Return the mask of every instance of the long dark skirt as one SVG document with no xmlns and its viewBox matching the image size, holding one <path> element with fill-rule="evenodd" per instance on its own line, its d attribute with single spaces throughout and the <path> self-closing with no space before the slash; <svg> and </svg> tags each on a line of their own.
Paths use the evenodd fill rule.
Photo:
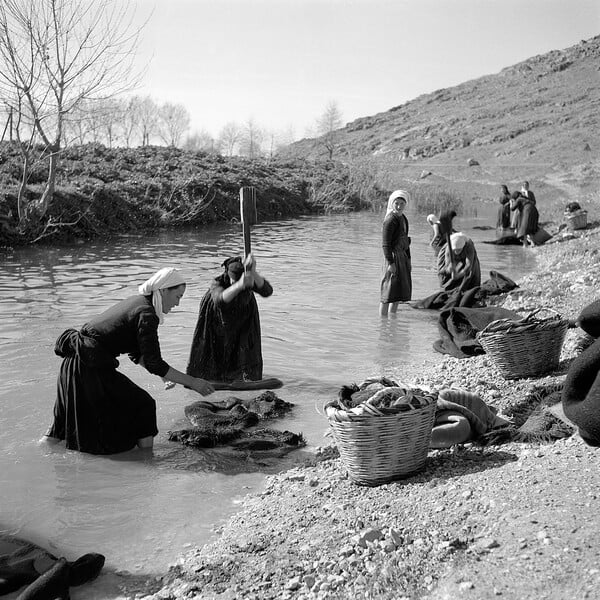
<svg viewBox="0 0 600 600">
<path fill-rule="evenodd" d="M 111 454 L 130 450 L 135 446 L 138 439 L 150 436 L 155 436 L 158 432 L 156 421 L 156 405 L 152 396 L 114 368 L 93 368 L 83 363 L 77 355 L 63 358 L 58 378 L 57 389 L 57 397 L 54 409 L 54 421 L 47 435 L 66 441 L 66 448 L 94 454 Z"/>
<path fill-rule="evenodd" d="M 187 369 L 187 374 L 205 379 L 219 381 L 248 380 L 262 380 L 263 366 L 260 321 L 257 302 L 252 291 L 246 290 L 240 294 L 228 305 L 223 305 L 221 309 L 215 305 L 210 292 L 206 293 L 200 304 L 198 319 L 195 329 Z"/>
<path fill-rule="evenodd" d="M 391 273 L 387 268 L 387 262 L 384 260 L 381 286 L 380 301 L 383 303 L 389 303 L 412 300 L 411 260 L 405 251 L 400 250 L 394 252 L 396 268 L 396 273 Z"/>
</svg>

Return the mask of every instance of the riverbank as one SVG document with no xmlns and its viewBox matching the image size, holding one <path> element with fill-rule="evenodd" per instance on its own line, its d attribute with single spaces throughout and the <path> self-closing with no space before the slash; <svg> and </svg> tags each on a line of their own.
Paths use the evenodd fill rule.
<svg viewBox="0 0 600 600">
<path fill-rule="evenodd" d="M 209 598 L 389 598 L 432 599 L 545 598 L 593 598 L 600 583 L 599 554 L 596 539 L 599 532 L 597 490 L 600 484 L 600 454 L 575 435 L 553 443 L 512 443 L 483 447 L 470 444 L 448 450 L 430 452 L 426 470 L 412 478 L 373 488 L 355 486 L 347 477 L 333 448 L 324 448 L 310 465 L 268 478 L 262 493 L 246 498 L 240 512 L 221 528 L 218 540 L 181 557 L 160 582 L 130 592 L 127 598 L 174 600 Z M 600 228 L 578 232 L 578 238 L 530 250 L 538 254 L 538 272 L 518 282 L 520 287 L 501 300 L 505 307 L 527 311 L 545 305 L 574 320 L 583 306 L 599 296 Z M 506 382 L 485 355 L 463 360 L 447 357 L 426 365 L 401 366 L 385 375 L 398 379 L 438 386 L 456 386 L 479 392 L 486 401 L 504 411 L 535 389 L 560 384 L 575 353 L 579 330 L 568 331 L 558 371 L 541 378 Z M 357 380 L 373 374 L 357 372 Z"/>
<path fill-rule="evenodd" d="M 245 185 L 256 189 L 256 208 L 259 221 L 271 221 L 327 212 L 348 212 L 378 207 L 386 201 L 389 192 L 382 190 L 366 167 L 330 161 L 322 162 L 258 158 L 226 157 L 212 153 L 181 150 L 173 147 L 146 146 L 137 148 L 108 148 L 96 143 L 70 147 L 63 151 L 57 169 L 53 200 L 44 209 L 41 198 L 48 178 L 45 160 L 33 161 L 27 177 L 27 186 L 21 199 L 18 193 L 22 178 L 23 162 L 20 146 L 14 142 L 0 142 L 0 249 L 41 243 L 53 245 L 168 228 L 197 227 L 218 223 L 238 222 L 240 218 L 239 189 Z M 41 147 L 35 150 L 44 158 L 45 149 Z"/>
</svg>

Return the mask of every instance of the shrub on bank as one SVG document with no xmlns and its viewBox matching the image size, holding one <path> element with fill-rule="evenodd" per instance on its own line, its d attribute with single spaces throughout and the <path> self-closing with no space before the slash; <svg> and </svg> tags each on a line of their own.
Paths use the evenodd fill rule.
<svg viewBox="0 0 600 600">
<path fill-rule="evenodd" d="M 227 158 L 217 155 L 165 147 L 118 148 L 110 149 L 98 144 L 71 147 L 62 152 L 57 178 L 57 191 L 45 217 L 19 223 L 17 216 L 17 188 L 22 175 L 22 160 L 16 143 L 2 143 L 0 147 L 0 180 L 3 192 L 0 197 L 0 244 L 12 245 L 104 236 L 130 231 L 189 225 L 202 225 L 239 219 L 239 187 L 254 186 L 257 192 L 257 211 L 261 220 L 273 220 L 326 211 L 352 211 L 371 206 L 374 187 L 367 188 L 346 165 L 339 163 L 309 163 L 305 161 L 279 161 L 253 160 L 237 157 Z M 28 178 L 27 201 L 31 207 L 42 193 L 46 175 L 43 159 L 43 148 L 36 148 L 37 160 L 33 161 Z"/>
</svg>

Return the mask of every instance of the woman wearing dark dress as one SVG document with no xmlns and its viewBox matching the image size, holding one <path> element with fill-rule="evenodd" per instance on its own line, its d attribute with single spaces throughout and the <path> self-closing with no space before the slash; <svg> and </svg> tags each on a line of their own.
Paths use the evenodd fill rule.
<svg viewBox="0 0 600 600">
<path fill-rule="evenodd" d="M 527 197 L 521 196 L 517 201 L 519 212 L 520 210 L 520 215 L 517 229 L 515 233 L 517 239 L 521 240 L 524 246 L 530 245 L 529 244 L 528 236 L 536 233 L 539 228 L 539 214 L 534 201 Z"/>
<path fill-rule="evenodd" d="M 521 196 L 522 196 L 529 199 L 533 204 L 534 205 L 536 205 L 536 199 L 534 194 L 530 189 L 530 185 L 528 181 L 524 181 L 521 188 Z"/>
<path fill-rule="evenodd" d="M 499 200 L 500 206 L 498 210 L 497 223 L 496 227 L 503 230 L 510 228 L 510 204 L 511 196 L 509 191 L 506 185 L 501 185 L 501 194 Z"/>
<path fill-rule="evenodd" d="M 510 228 L 516 231 L 519 227 L 521 215 L 521 210 L 522 204 L 520 203 L 521 195 L 520 191 L 514 191 L 511 195 L 509 203 L 510 215 Z"/>
<path fill-rule="evenodd" d="M 216 381 L 261 380 L 263 368 L 260 320 L 255 294 L 265 297 L 272 296 L 273 289 L 269 282 L 256 271 L 256 263 L 251 253 L 243 263 L 241 257 L 230 257 L 222 263 L 224 272 L 215 279 L 201 301 L 187 369 L 187 374 Z"/>
<path fill-rule="evenodd" d="M 441 287 L 446 291 L 458 290 L 463 293 L 481 285 L 481 272 L 479 259 L 473 241 L 467 236 L 459 231 L 450 235 L 450 248 L 446 247 L 438 256 L 438 275 Z"/>
<path fill-rule="evenodd" d="M 59 373 L 53 423 L 47 433 L 46 437 L 66 441 L 66 448 L 94 454 L 111 454 L 126 451 L 135 447 L 150 448 L 158 431 L 156 421 L 156 406 L 153 397 L 117 370 L 119 354 L 128 354 L 132 361 L 142 366 L 151 373 L 171 382 L 183 384 L 204 396 L 214 391 L 210 383 L 202 379 L 191 377 L 171 367 L 162 359 L 158 336 L 158 326 L 173 307 L 178 306 L 187 285 L 176 269 L 166 268 L 159 271 L 138 288 L 138 295 L 123 300 L 88 322 L 80 330 L 68 329 L 59 336 L 55 345 L 55 353 L 63 358 Z"/>
<path fill-rule="evenodd" d="M 393 313 L 397 311 L 398 302 L 410 300 L 412 295 L 411 265 L 409 229 L 408 221 L 403 212 L 409 200 L 408 192 L 401 190 L 396 190 L 390 195 L 382 229 L 382 246 L 384 258 L 383 271 L 381 286 L 379 315 L 387 316 L 390 306 Z"/>
</svg>

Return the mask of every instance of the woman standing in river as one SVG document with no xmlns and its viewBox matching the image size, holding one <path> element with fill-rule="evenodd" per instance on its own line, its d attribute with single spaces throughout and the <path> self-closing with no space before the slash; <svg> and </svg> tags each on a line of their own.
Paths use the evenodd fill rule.
<svg viewBox="0 0 600 600">
<path fill-rule="evenodd" d="M 407 191 L 397 190 L 390 195 L 382 228 L 382 246 L 384 258 L 383 275 L 381 286 L 379 315 L 387 316 L 391 305 L 391 312 L 396 313 L 398 303 L 411 300 L 412 290 L 410 244 L 408 220 L 403 213 L 410 197 Z"/>
<path fill-rule="evenodd" d="M 255 294 L 265 297 L 271 296 L 273 292 L 271 284 L 256 271 L 256 261 L 250 253 L 243 263 L 240 256 L 227 258 L 222 264 L 223 271 L 213 282 L 200 302 L 198 318 L 194 333 L 187 369 L 188 374 L 216 381 L 257 381 L 262 379 L 263 366 L 259 312 Z"/>
<path fill-rule="evenodd" d="M 166 268 L 160 270 L 138 288 L 138 295 L 123 300 L 88 322 L 80 330 L 68 329 L 59 336 L 55 346 L 55 353 L 63 358 L 59 373 L 53 423 L 47 433 L 46 437 L 66 441 L 66 448 L 94 454 L 111 454 L 126 451 L 136 447 L 151 448 L 158 431 L 156 421 L 156 406 L 153 397 L 117 370 L 118 365 L 117 356 L 127 353 L 132 361 L 166 380 L 185 385 L 203 395 L 213 393 L 213 387 L 207 381 L 187 375 L 173 368 L 162 359 L 158 337 L 158 326 L 173 307 L 178 306 L 187 285 L 177 269 Z"/>
<path fill-rule="evenodd" d="M 503 184 L 501 187 L 501 194 L 499 198 L 499 202 L 500 206 L 498 210 L 496 228 L 501 231 L 509 229 L 511 222 L 511 212 L 510 205 L 511 195 L 507 186 Z"/>
</svg>

